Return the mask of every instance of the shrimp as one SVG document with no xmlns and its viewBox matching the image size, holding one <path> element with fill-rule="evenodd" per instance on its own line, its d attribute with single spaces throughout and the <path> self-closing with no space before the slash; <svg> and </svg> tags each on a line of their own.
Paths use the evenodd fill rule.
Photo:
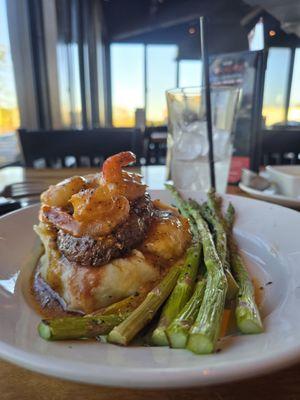
<svg viewBox="0 0 300 400">
<path fill-rule="evenodd" d="M 124 214 L 128 216 L 129 208 L 126 204 L 119 204 L 123 201 L 118 200 L 117 204 L 119 215 L 111 214 L 104 219 L 99 219 L 92 221 L 79 221 L 65 211 L 61 210 L 60 208 L 43 205 L 40 212 L 40 221 L 44 223 L 54 225 L 57 229 L 61 229 L 66 232 L 75 237 L 79 237 L 88 236 L 96 239 L 102 236 L 107 235 L 120 223 L 124 222 Z"/>
<path fill-rule="evenodd" d="M 46 191 L 41 194 L 41 202 L 50 206 L 57 207 L 65 207 L 68 203 L 71 197 L 82 189 L 86 187 L 86 181 L 83 177 L 77 176 L 72 177 L 64 180 L 56 185 L 51 185 Z"/>
<path fill-rule="evenodd" d="M 130 208 L 129 202 L 125 196 L 112 196 L 108 188 L 100 186 L 97 188 L 82 190 L 78 193 L 73 195 L 70 200 L 74 209 L 73 216 L 58 207 L 50 207 L 47 205 L 42 206 L 40 214 L 40 220 L 45 223 L 52 224 L 57 228 L 62 230 L 76 237 L 80 237 L 86 235 L 96 238 L 108 234 L 118 225 L 128 219 Z"/>
<path fill-rule="evenodd" d="M 70 200 L 74 208 L 73 217 L 79 221 L 97 221 L 101 219 L 105 220 L 110 218 L 110 224 L 117 225 L 128 217 L 130 207 L 128 199 L 122 195 L 114 196 L 106 186 L 99 186 L 99 187 L 82 191 L 72 196 Z"/>
<path fill-rule="evenodd" d="M 127 166 L 131 163 L 136 161 L 136 157 L 133 152 L 127 151 L 125 152 L 121 152 L 110 157 L 106 159 L 106 160 L 103 165 L 103 177 L 106 182 L 111 183 L 119 183 L 122 179 L 122 169 L 120 168 Z"/>
<path fill-rule="evenodd" d="M 57 229 L 61 229 L 66 232 L 76 237 L 87 235 L 96 238 L 109 233 L 128 218 L 130 210 L 130 201 L 142 196 L 145 192 L 147 186 L 142 184 L 140 175 L 122 171 L 122 167 L 136 160 L 135 155 L 129 151 L 120 153 L 108 158 L 104 163 L 102 174 L 98 173 L 84 177 L 76 176 L 66 180 L 54 186 L 50 186 L 48 190 L 41 195 L 41 200 L 43 204 L 40 214 L 40 220 L 47 224 L 53 224 Z M 72 205 L 72 211 L 65 209 L 66 205 Z"/>
<path fill-rule="evenodd" d="M 104 183 L 108 185 L 109 189 L 114 193 L 118 193 L 123 195 L 130 201 L 142 196 L 145 192 L 146 186 L 141 183 L 141 176 L 138 174 L 130 173 L 122 170 L 122 167 L 126 167 L 129 163 L 137 161 L 135 155 L 129 151 L 121 152 L 106 159 L 103 165 L 103 177 Z"/>
</svg>

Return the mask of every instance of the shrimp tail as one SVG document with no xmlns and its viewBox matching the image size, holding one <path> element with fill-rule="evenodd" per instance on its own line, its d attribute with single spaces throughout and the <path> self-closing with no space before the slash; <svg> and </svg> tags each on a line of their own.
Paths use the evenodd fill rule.
<svg viewBox="0 0 300 400">
<path fill-rule="evenodd" d="M 112 183 L 116 183 L 122 181 L 122 167 L 128 166 L 131 163 L 135 162 L 136 158 L 135 154 L 130 151 L 124 151 L 126 152 L 121 152 L 106 159 L 103 165 L 103 177 L 106 182 Z"/>
</svg>

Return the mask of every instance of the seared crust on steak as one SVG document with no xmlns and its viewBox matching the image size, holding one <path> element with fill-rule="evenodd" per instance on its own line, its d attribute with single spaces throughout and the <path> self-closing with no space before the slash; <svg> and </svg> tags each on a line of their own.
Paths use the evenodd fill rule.
<svg viewBox="0 0 300 400">
<path fill-rule="evenodd" d="M 73 236 L 61 230 L 58 231 L 57 240 L 57 246 L 60 252 L 71 262 L 75 262 L 83 266 L 92 266 L 96 267 L 107 264 L 111 260 L 122 256 L 134 248 L 144 240 L 150 225 L 154 210 L 149 194 L 146 194 L 131 203 L 129 218 L 124 223 L 120 225 L 109 235 L 101 237 L 96 240 L 87 236 L 79 238 Z"/>
</svg>

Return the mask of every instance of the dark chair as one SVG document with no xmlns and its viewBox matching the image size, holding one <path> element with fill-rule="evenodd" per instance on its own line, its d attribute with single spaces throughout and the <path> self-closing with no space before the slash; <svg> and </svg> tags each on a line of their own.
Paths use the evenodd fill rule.
<svg viewBox="0 0 300 400">
<path fill-rule="evenodd" d="M 97 166 L 101 165 L 106 158 L 116 153 L 129 150 L 134 152 L 137 157 L 137 165 L 143 156 L 143 137 L 141 131 L 137 129 L 100 128 L 91 130 L 64 130 L 42 131 L 30 131 L 23 129 L 19 129 L 19 139 L 22 150 L 24 163 L 26 167 L 75 167 Z"/>
<path fill-rule="evenodd" d="M 262 165 L 300 164 L 300 130 L 279 130 L 262 130 L 261 133 L 261 157 L 260 157 Z"/>
<path fill-rule="evenodd" d="M 167 145 L 167 126 L 160 126 L 156 127 L 147 127 L 145 130 L 145 135 L 146 157 L 146 165 L 163 165 L 166 163 Z"/>
</svg>

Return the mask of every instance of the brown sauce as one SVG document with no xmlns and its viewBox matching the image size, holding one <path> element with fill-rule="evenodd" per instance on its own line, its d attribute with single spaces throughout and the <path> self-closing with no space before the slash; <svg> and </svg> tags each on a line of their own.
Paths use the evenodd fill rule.
<svg viewBox="0 0 300 400">
<path fill-rule="evenodd" d="M 64 301 L 44 280 L 41 276 L 39 270 L 40 265 L 40 261 L 39 261 L 31 277 L 30 287 L 29 300 L 36 312 L 44 318 L 49 318 L 79 315 L 82 315 L 78 312 L 72 312 L 66 310 L 66 306 Z"/>
</svg>

